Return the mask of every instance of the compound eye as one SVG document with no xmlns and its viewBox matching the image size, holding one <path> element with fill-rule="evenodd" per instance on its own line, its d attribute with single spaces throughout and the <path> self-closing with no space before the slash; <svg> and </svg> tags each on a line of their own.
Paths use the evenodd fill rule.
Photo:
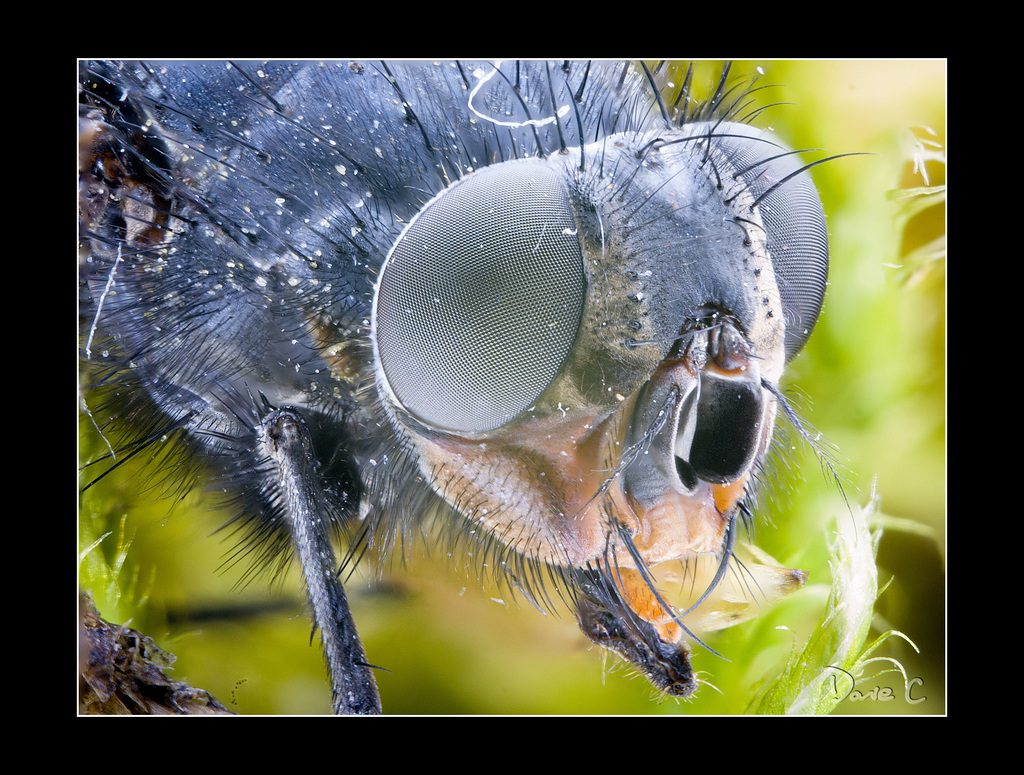
<svg viewBox="0 0 1024 775">
<path fill-rule="evenodd" d="M 722 135 L 720 147 L 749 188 L 758 206 L 766 232 L 767 249 L 771 257 L 785 313 L 786 331 L 785 348 L 788 361 L 806 344 L 820 313 L 828 275 L 829 247 L 824 213 L 818 193 L 808 172 L 799 172 L 803 165 L 799 158 L 770 134 L 744 124 L 726 123 L 716 128 L 715 135 Z"/>
<path fill-rule="evenodd" d="M 487 167 L 459 181 L 428 203 L 408 225 L 384 263 L 375 293 L 373 317 L 373 336 L 378 370 L 392 396 L 408 412 L 427 425 L 451 432 L 476 433 L 497 429 L 533 405 L 557 375 L 575 340 L 580 323 L 586 286 L 580 245 L 569 197 L 557 173 L 535 162 L 523 160 Z"/>
</svg>

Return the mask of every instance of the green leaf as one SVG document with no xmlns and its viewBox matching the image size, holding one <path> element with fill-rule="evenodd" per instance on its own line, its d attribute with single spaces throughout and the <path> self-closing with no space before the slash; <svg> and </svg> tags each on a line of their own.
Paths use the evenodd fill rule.
<svg viewBox="0 0 1024 775">
<path fill-rule="evenodd" d="M 876 517 L 877 500 L 873 500 L 866 508 L 853 510 L 848 516 L 837 520 L 836 532 L 831 548 L 832 584 L 824 620 L 800 650 L 795 646 L 782 673 L 755 698 L 746 712 L 753 714 L 792 715 L 821 715 L 830 713 L 849 694 L 853 684 L 869 665 L 886 659 L 908 679 L 900 663 L 885 657 L 871 657 L 872 653 L 891 636 L 907 637 L 892 629 L 865 647 L 879 591 L 877 567 L 875 561 L 883 520 Z"/>
</svg>

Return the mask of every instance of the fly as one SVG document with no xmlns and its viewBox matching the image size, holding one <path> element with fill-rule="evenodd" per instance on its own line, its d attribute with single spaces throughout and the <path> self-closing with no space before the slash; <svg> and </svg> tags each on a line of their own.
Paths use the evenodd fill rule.
<svg viewBox="0 0 1024 775">
<path fill-rule="evenodd" d="M 450 533 L 456 544 L 487 556 L 509 586 L 544 608 L 568 602 L 586 638 L 622 657 L 666 695 L 691 698 L 702 683 L 691 662 L 691 646 L 726 619 L 712 601 L 731 571 L 738 531 L 753 521 L 756 486 L 779 413 L 795 417 L 779 391 L 786 367 L 811 335 L 825 296 L 829 250 L 823 210 L 806 164 L 770 132 L 757 128 L 748 85 L 733 83 L 726 67 L 710 98 L 700 102 L 690 95 L 691 73 L 671 92 L 663 68 L 630 63 L 82 62 L 80 69 L 80 303 L 84 402 L 110 448 L 100 478 L 168 438 L 177 454 L 160 465 L 180 482 L 199 481 L 228 497 L 243 557 L 260 567 L 300 566 L 338 714 L 381 712 L 374 674 L 382 658 L 363 650 L 341 579 L 358 559 L 384 564 L 414 533 Z M 698 586 L 689 598 L 665 592 L 680 574 Z M 782 589 L 800 586 L 801 572 L 778 569 Z"/>
</svg>

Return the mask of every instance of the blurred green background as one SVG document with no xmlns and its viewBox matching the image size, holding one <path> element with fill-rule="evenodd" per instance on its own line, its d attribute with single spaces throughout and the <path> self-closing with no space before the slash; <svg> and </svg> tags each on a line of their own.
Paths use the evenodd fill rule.
<svg viewBox="0 0 1024 775">
<path fill-rule="evenodd" d="M 449 558 L 420 556 L 379 584 L 356 576 L 346 587 L 371 662 L 387 669 L 377 674 L 385 712 L 395 714 L 741 714 L 759 688 L 819 625 L 829 584 L 829 545 L 837 520 L 854 518 L 875 492 L 878 511 L 890 518 L 878 552 L 879 584 L 888 585 L 875 607 L 878 631 L 897 629 L 916 643 L 920 653 L 896 638 L 881 651 L 899 660 L 924 703 L 907 703 L 900 674 L 865 675 L 857 689 L 893 688 L 893 700 L 841 701 L 836 713 L 935 714 L 945 713 L 945 310 L 944 199 L 909 216 L 924 199 L 896 193 L 945 184 L 946 65 L 945 61 L 797 61 L 736 62 L 733 74 L 763 70 L 759 104 L 786 103 L 769 109 L 758 119 L 794 147 L 825 149 L 829 154 L 867 152 L 818 166 L 812 173 L 824 199 L 832 242 L 830 285 L 821 321 L 804 352 L 791 364 L 786 383 L 803 415 L 832 446 L 850 506 L 807 445 L 797 444 L 776 488 L 766 497 L 755 541 L 785 566 L 810 571 L 808 587 L 751 622 L 709 637 L 709 644 L 729 661 L 695 648 L 694 663 L 708 683 L 691 702 L 657 698 L 647 684 L 585 641 L 569 611 L 540 612 L 524 601 L 515 601 L 452 568 Z M 329 692 L 317 639 L 312 640 L 295 572 L 270 589 L 260 581 L 239 588 L 239 570 L 220 569 L 231 544 L 212 534 L 225 520 L 193 494 L 176 507 L 133 490 L 130 475 L 106 478 L 80 499 L 79 550 L 110 533 L 79 565 L 103 618 L 140 629 L 178 657 L 173 676 L 209 691 L 230 709 L 244 714 L 329 713 Z M 86 418 L 80 418 L 80 460 L 94 459 L 103 448 Z M 720 63 L 701 63 L 695 86 L 711 83 Z M 242 615 L 180 619 L 181 613 L 219 610 Z"/>
</svg>

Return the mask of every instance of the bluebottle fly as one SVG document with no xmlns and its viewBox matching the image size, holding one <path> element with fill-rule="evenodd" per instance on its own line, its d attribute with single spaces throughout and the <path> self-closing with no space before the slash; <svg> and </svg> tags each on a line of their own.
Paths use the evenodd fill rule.
<svg viewBox="0 0 1024 775">
<path fill-rule="evenodd" d="M 690 698 L 701 682 L 690 658 L 698 631 L 731 623 L 713 599 L 729 574 L 738 533 L 753 520 L 756 487 L 780 412 L 802 429 L 779 389 L 786 367 L 810 336 L 823 303 L 830 255 L 824 213 L 805 161 L 759 123 L 752 81 L 733 80 L 727 67 L 707 99 L 691 97 L 692 72 L 660 64 L 593 62 L 177 62 L 83 62 L 80 66 L 80 310 L 83 405 L 109 452 L 85 466 L 87 484 L 117 473 L 124 462 L 160 449 L 159 474 L 187 487 L 201 482 L 230 504 L 241 563 L 278 572 L 294 561 L 302 570 L 310 615 L 324 651 L 336 713 L 380 713 L 374 672 L 383 656 L 364 652 L 341 580 L 359 559 L 382 566 L 422 534 L 447 536 L 453 551 L 471 551 L 509 589 L 542 607 L 569 606 L 589 640 L 617 654 L 668 696 Z M 800 586 L 801 572 L 773 569 L 764 589 Z M 665 590 L 693 588 L 688 598 Z"/>
</svg>

